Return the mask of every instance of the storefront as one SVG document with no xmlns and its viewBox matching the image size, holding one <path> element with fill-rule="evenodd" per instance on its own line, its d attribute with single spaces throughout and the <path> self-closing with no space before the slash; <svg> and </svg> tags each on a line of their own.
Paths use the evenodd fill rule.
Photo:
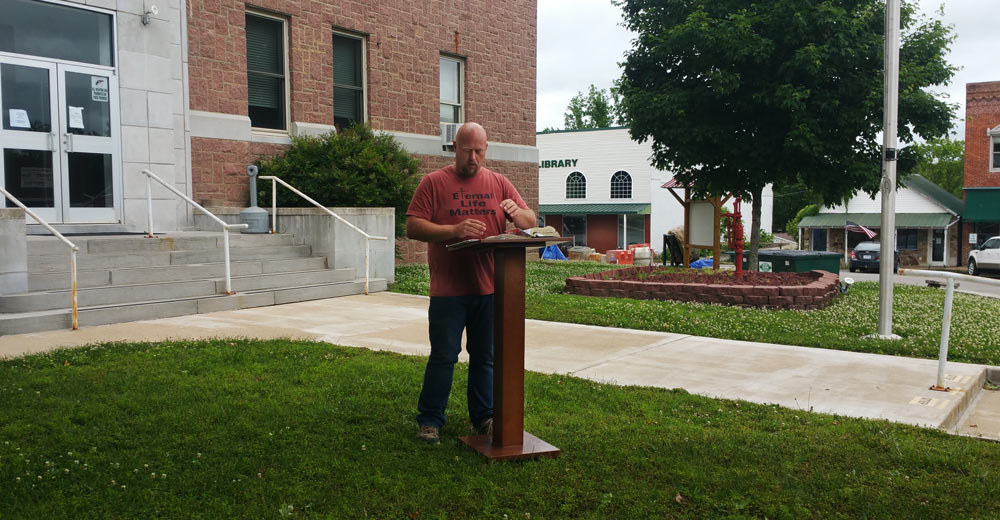
<svg viewBox="0 0 1000 520">
<path fill-rule="evenodd" d="M 651 142 L 637 143 L 630 138 L 626 127 L 542 132 L 536 136 L 539 155 L 539 217 L 547 225 L 553 226 L 565 236 L 573 237 L 576 244 L 592 247 L 599 252 L 623 248 L 630 244 L 649 243 L 656 252 L 661 252 L 663 245 L 662 236 L 684 224 L 683 208 L 662 186 L 673 177 L 670 172 L 658 170 L 649 164 L 652 153 Z M 762 219 L 762 229 L 771 229 L 772 201 L 771 189 L 769 185 L 764 191 Z M 748 233 L 750 228 L 749 205 L 744 205 L 744 226 Z"/>
<path fill-rule="evenodd" d="M 959 236 L 957 223 L 962 212 L 962 201 L 921 176 L 915 174 L 906 180 L 906 186 L 897 189 L 896 203 L 897 211 L 895 218 L 896 228 L 895 242 L 902 266 L 959 266 Z M 871 239 L 862 233 L 846 231 L 847 222 L 864 227 L 881 235 L 881 197 L 879 193 L 873 198 L 861 192 L 845 204 L 822 208 L 819 214 L 802 218 L 799 224 L 800 238 L 803 249 L 815 251 L 832 251 L 844 253 L 846 262 L 847 254 L 860 242 L 870 240 L 878 241 L 879 237 Z"/>
</svg>

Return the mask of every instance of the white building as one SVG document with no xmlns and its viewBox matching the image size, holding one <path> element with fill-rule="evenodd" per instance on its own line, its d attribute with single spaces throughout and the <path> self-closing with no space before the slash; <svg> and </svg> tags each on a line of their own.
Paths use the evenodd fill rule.
<svg viewBox="0 0 1000 520">
<path fill-rule="evenodd" d="M 912 175 L 897 186 L 896 203 L 896 247 L 900 254 L 900 263 L 904 266 L 959 266 L 959 235 L 956 225 L 962 212 L 962 201 L 930 181 L 919 175 Z M 798 225 L 803 249 L 818 251 L 830 251 L 845 252 L 845 240 L 848 251 L 867 238 L 864 234 L 844 232 L 847 220 L 877 232 L 881 225 L 881 193 L 876 193 L 874 197 L 862 192 L 857 194 L 845 203 L 820 208 L 818 215 L 803 217 Z"/>
<path fill-rule="evenodd" d="M 638 143 L 630 138 L 627 127 L 542 132 L 536 136 L 536 145 L 539 151 L 539 216 L 566 236 L 573 236 L 578 244 L 585 244 L 601 252 L 634 243 L 650 243 L 656 252 L 662 249 L 663 235 L 683 224 L 683 208 L 662 185 L 672 178 L 671 172 L 659 170 L 651 165 L 652 147 L 651 142 Z M 771 187 L 766 186 L 763 196 L 762 229 L 771 229 L 773 198 Z M 750 205 L 745 205 L 742 209 L 746 231 L 750 229 Z"/>
</svg>

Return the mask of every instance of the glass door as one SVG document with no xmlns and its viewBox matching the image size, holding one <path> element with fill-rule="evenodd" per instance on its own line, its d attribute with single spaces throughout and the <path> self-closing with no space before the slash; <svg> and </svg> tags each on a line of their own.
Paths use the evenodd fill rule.
<svg viewBox="0 0 1000 520">
<path fill-rule="evenodd" d="M 62 191 L 58 181 L 59 173 L 58 141 L 59 121 L 56 64 L 5 57 L 0 59 L 0 107 L 2 111 L 2 126 L 0 130 L 0 185 L 46 221 L 62 222 Z M 6 207 L 14 207 L 13 203 L 4 200 Z"/>
<path fill-rule="evenodd" d="M 932 232 L 932 256 L 931 261 L 937 263 L 944 263 L 944 237 L 945 233 L 943 229 L 934 229 Z"/>
<path fill-rule="evenodd" d="M 118 222 L 116 212 L 120 171 L 116 159 L 120 141 L 117 102 L 117 77 L 106 70 L 81 66 L 58 64 L 60 115 L 60 174 L 62 179 L 64 220 L 68 222 Z"/>
<path fill-rule="evenodd" d="M 47 221 L 54 223 L 97 223 L 118 222 L 121 204 L 119 155 L 120 147 L 116 76 L 107 69 L 14 58 L 2 57 L 0 61 L 0 102 L 3 124 L 0 134 L 0 148 L 3 156 L 0 165 L 0 180 L 4 188 Z"/>
</svg>

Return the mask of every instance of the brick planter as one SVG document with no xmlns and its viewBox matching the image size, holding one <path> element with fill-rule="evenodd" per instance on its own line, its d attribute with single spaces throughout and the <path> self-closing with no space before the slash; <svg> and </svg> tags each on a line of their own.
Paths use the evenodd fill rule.
<svg viewBox="0 0 1000 520">
<path fill-rule="evenodd" d="M 825 271 L 812 271 L 808 273 L 797 273 L 801 277 L 808 277 L 808 283 L 791 285 L 735 285 L 730 278 L 722 283 L 680 283 L 655 280 L 646 281 L 639 279 L 645 273 L 652 273 L 661 268 L 655 265 L 628 269 L 614 270 L 567 278 L 565 292 L 576 295 L 682 301 L 774 309 L 813 310 L 825 307 L 838 292 L 838 275 Z"/>
</svg>

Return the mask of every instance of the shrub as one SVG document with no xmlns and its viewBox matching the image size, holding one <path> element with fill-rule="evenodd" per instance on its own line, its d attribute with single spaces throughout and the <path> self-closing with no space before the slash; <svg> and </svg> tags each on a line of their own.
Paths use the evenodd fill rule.
<svg viewBox="0 0 1000 520">
<path fill-rule="evenodd" d="M 329 207 L 394 207 L 396 220 L 395 230 L 397 237 L 405 233 L 405 213 L 419 180 L 420 163 L 406 152 L 390 135 L 376 132 L 366 125 L 356 125 L 338 133 L 331 133 L 320 136 L 293 137 L 291 147 L 278 156 L 262 157 L 255 162 L 260 169 L 260 174 L 277 176 L 323 205 Z M 311 207 L 310 203 L 283 187 L 278 187 L 277 204 L 283 207 Z M 258 187 L 260 201 L 271 201 L 271 183 L 264 181 Z"/>
<path fill-rule="evenodd" d="M 796 214 L 796 216 L 787 222 L 785 228 L 786 232 L 794 237 L 798 235 L 798 225 L 803 217 L 817 215 L 819 211 L 819 204 L 812 204 L 804 207 Z"/>
</svg>

